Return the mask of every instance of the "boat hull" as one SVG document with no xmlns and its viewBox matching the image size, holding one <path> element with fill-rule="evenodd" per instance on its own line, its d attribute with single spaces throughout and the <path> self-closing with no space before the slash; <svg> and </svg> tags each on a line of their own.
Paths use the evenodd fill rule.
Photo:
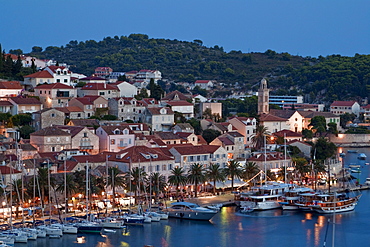
<svg viewBox="0 0 370 247">
<path fill-rule="evenodd" d="M 193 220 L 202 220 L 206 221 L 210 220 L 213 216 L 217 214 L 217 212 L 204 212 L 186 211 L 169 211 L 169 217 L 174 218 L 186 219 Z"/>
</svg>

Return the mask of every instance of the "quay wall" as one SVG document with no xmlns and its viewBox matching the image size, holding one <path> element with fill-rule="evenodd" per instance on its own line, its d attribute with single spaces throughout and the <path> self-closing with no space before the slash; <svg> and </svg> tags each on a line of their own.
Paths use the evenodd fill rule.
<svg viewBox="0 0 370 247">
<path fill-rule="evenodd" d="M 338 134 L 338 136 L 332 135 L 330 137 L 330 141 L 334 143 L 338 146 L 345 147 L 370 147 L 370 134 Z"/>
</svg>

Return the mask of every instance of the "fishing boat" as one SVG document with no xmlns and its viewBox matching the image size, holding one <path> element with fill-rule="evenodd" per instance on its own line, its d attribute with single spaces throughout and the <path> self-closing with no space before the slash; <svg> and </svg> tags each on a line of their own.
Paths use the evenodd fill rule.
<svg viewBox="0 0 370 247">
<path fill-rule="evenodd" d="M 355 150 L 348 150 L 347 153 L 357 153 L 359 151 Z"/>
<path fill-rule="evenodd" d="M 280 203 L 278 203 L 282 201 L 281 198 L 285 193 L 291 189 L 292 185 L 283 183 L 273 182 L 268 182 L 267 184 L 260 186 L 252 187 L 251 191 L 245 192 L 240 193 L 240 200 L 238 203 L 241 208 L 251 208 L 255 210 L 266 210 L 280 208 L 282 207 Z"/>
<path fill-rule="evenodd" d="M 215 215 L 219 212 L 218 211 L 199 206 L 198 204 L 187 202 L 173 202 L 170 207 L 165 210 L 169 213 L 169 217 L 193 220 L 209 220 Z"/>
</svg>

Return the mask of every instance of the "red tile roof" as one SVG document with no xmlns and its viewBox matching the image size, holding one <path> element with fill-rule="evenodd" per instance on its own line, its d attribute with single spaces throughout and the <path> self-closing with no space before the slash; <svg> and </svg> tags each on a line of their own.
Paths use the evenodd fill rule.
<svg viewBox="0 0 370 247">
<path fill-rule="evenodd" d="M 80 108 L 76 106 L 70 106 L 66 107 L 55 107 L 55 109 L 61 111 L 65 113 L 78 112 L 82 112 L 84 111 Z"/>
<path fill-rule="evenodd" d="M 29 75 L 23 76 L 26 78 L 54 78 L 53 75 L 51 75 L 48 71 L 44 70 L 42 71 L 40 71 Z"/>
<path fill-rule="evenodd" d="M 161 109 L 164 108 L 165 108 L 167 112 L 164 114 L 169 115 L 171 115 L 175 113 L 168 107 L 151 107 L 146 109 L 150 112 L 151 115 L 163 115 L 160 112 Z"/>
<path fill-rule="evenodd" d="M 112 156 L 108 159 L 120 162 L 119 161 L 126 163 L 133 163 L 146 162 L 153 161 L 151 162 L 160 161 L 173 161 L 173 157 L 171 156 L 165 155 L 164 152 L 160 151 L 160 149 L 156 148 L 151 148 L 144 146 L 132 146 L 121 151 L 115 155 L 110 155 Z M 116 156 L 122 156 L 120 157 L 116 158 L 118 157 Z"/>
<path fill-rule="evenodd" d="M 9 98 L 15 103 L 19 105 L 40 105 L 42 104 L 38 99 L 34 98 L 28 98 L 14 97 Z"/>
<path fill-rule="evenodd" d="M 303 137 L 302 134 L 289 130 L 285 130 L 287 129 L 279 131 L 278 132 L 274 132 L 273 135 L 279 137 L 284 137 L 284 133 L 286 137 L 299 137 L 299 138 Z"/>
<path fill-rule="evenodd" d="M 22 89 L 22 87 L 20 83 L 21 82 L 15 81 L 0 81 L 0 89 Z"/>
<path fill-rule="evenodd" d="M 356 103 L 356 101 L 352 100 L 354 101 L 335 101 L 330 105 L 331 107 L 334 106 L 354 106 L 352 105 Z"/>
<path fill-rule="evenodd" d="M 269 114 L 261 114 L 260 117 L 260 122 L 275 121 L 287 121 L 287 119 L 276 116 Z"/>
<path fill-rule="evenodd" d="M 35 87 L 35 89 L 73 89 L 73 87 L 65 84 L 59 83 L 54 83 L 50 84 L 42 84 Z"/>
</svg>

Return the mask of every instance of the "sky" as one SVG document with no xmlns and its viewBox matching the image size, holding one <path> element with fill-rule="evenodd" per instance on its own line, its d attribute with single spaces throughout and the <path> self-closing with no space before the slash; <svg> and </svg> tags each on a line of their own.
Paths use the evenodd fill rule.
<svg viewBox="0 0 370 247">
<path fill-rule="evenodd" d="M 287 52 L 293 55 L 317 57 L 338 54 L 344 56 L 353 56 L 357 54 L 370 54 L 370 0 L 204 0 L 106 0 L 102 1 L 94 0 L 67 0 L 61 1 L 39 0 L 22 0 L 14 1 L 0 0 L 1 11 L 0 18 L 0 44 L 7 53 L 10 49 L 22 49 L 25 53 L 30 52 L 33 46 L 39 46 L 43 48 L 50 46 L 60 46 L 68 44 L 72 40 L 82 41 L 91 40 L 101 41 L 104 37 L 127 36 L 133 33 L 147 34 L 151 38 L 175 39 L 185 41 L 202 40 L 204 46 L 211 47 L 217 45 L 224 48 L 226 52 L 233 50 L 246 52 L 263 52 L 270 49 L 279 53 Z"/>
</svg>

